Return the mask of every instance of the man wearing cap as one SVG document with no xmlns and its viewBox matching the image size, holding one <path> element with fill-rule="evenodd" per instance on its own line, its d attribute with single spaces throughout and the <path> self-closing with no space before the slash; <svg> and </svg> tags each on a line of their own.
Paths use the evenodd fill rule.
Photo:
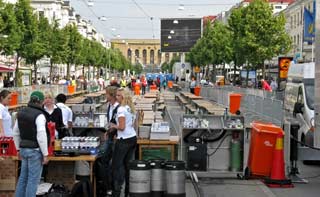
<svg viewBox="0 0 320 197">
<path fill-rule="evenodd" d="M 16 197 L 36 196 L 37 187 L 40 181 L 43 165 L 48 163 L 48 144 L 50 136 L 48 130 L 46 126 L 47 121 L 46 118 L 46 113 L 41 107 L 44 100 L 44 94 L 39 91 L 33 91 L 30 97 L 30 100 L 27 107 L 19 111 L 17 117 L 13 130 L 13 136 L 15 145 L 18 151 L 18 156 L 22 160 L 21 167 L 21 171 L 18 182 L 16 190 Z"/>
</svg>

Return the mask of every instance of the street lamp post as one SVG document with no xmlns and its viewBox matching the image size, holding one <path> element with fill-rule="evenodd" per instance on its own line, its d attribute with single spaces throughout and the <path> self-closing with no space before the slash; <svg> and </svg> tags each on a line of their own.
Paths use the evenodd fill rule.
<svg viewBox="0 0 320 197">
<path fill-rule="evenodd" d="M 108 78 L 110 82 L 110 65 L 111 57 L 110 59 L 111 48 L 109 48 L 108 59 L 109 59 L 108 62 Z"/>
</svg>

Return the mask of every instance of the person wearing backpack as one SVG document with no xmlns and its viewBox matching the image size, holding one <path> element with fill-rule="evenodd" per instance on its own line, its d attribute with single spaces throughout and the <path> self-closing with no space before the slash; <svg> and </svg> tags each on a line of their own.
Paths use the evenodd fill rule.
<svg viewBox="0 0 320 197">
<path fill-rule="evenodd" d="M 135 110 L 134 106 L 130 92 L 121 88 L 117 90 L 117 94 L 116 96 L 117 100 L 120 104 L 116 117 L 116 124 L 111 124 L 111 128 L 117 129 L 117 139 L 114 146 L 112 165 L 113 189 L 113 197 L 118 197 L 120 196 L 123 183 L 125 182 L 125 197 L 127 197 L 129 193 L 129 163 L 134 157 L 135 149 L 137 142 L 136 132 L 134 128 L 135 116 Z"/>
</svg>

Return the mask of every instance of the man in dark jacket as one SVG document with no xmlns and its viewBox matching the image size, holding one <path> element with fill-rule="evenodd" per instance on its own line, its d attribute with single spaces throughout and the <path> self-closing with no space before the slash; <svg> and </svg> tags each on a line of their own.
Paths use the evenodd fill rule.
<svg viewBox="0 0 320 197">
<path fill-rule="evenodd" d="M 48 132 L 47 127 L 46 113 L 41 107 L 44 100 L 44 96 L 42 92 L 38 91 L 33 91 L 30 97 L 30 100 L 27 107 L 19 111 L 17 117 L 13 131 L 14 142 L 16 147 L 18 151 L 18 157 L 20 157 L 22 162 L 21 167 L 21 171 L 18 182 L 16 190 L 16 197 L 36 196 L 37 187 L 40 181 L 43 165 L 48 163 L 48 145 L 50 136 Z"/>
</svg>

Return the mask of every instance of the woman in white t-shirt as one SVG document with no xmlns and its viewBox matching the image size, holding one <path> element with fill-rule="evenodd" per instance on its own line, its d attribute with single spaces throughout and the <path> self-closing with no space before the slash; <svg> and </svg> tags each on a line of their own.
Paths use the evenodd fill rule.
<svg viewBox="0 0 320 197">
<path fill-rule="evenodd" d="M 117 100 L 120 104 L 120 107 L 118 108 L 116 121 L 117 125 L 113 124 L 110 126 L 117 129 L 117 139 L 115 143 L 112 164 L 112 173 L 114 190 L 113 193 L 113 197 L 119 197 L 121 192 L 121 187 L 125 180 L 125 197 L 127 197 L 129 193 L 129 162 L 134 158 L 135 148 L 137 143 L 137 139 L 136 134 L 134 127 L 135 114 L 135 110 L 134 106 L 130 92 L 122 88 L 119 88 L 116 95 Z"/>
<path fill-rule="evenodd" d="M 11 98 L 11 92 L 7 90 L 2 90 L 0 93 L 0 137 L 4 136 L 8 137 L 12 137 L 12 121 L 11 116 L 8 110 L 8 106 L 10 102 Z"/>
</svg>

